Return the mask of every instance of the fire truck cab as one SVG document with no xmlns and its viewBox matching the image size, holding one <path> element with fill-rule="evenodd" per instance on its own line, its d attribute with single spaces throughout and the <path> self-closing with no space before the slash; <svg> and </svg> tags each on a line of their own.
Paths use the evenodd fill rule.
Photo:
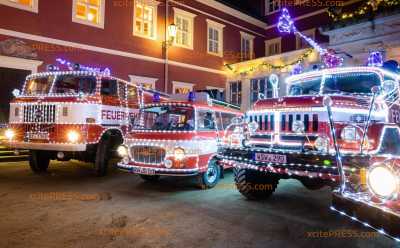
<svg viewBox="0 0 400 248">
<path fill-rule="evenodd" d="M 152 99 L 153 91 L 142 91 L 141 88 L 129 82 L 110 76 L 108 72 L 82 70 L 78 64 L 72 71 L 52 71 L 34 74 L 27 77 L 21 92 L 17 90 L 13 91 L 15 98 L 10 104 L 10 115 L 9 128 L 5 133 L 10 147 L 16 149 L 30 149 L 30 166 L 34 173 L 41 173 L 47 171 L 50 160 L 58 160 L 65 161 L 73 159 L 89 162 L 94 162 L 96 175 L 103 176 L 107 173 L 107 165 L 115 150 L 123 141 L 124 134 L 129 130 L 129 119 L 135 118 L 139 111 L 139 106 L 148 99 Z"/>
<path fill-rule="evenodd" d="M 122 160 L 117 166 L 122 170 L 139 175 L 145 180 L 152 181 L 156 180 L 161 176 L 198 176 L 200 186 L 204 188 L 210 188 L 215 186 L 223 174 L 223 170 L 229 166 L 219 166 L 216 159 L 217 147 L 222 141 L 226 129 L 230 124 L 232 119 L 243 115 L 236 106 L 210 99 L 208 93 L 196 93 L 192 92 L 188 95 L 172 95 L 169 102 L 148 104 L 143 108 L 134 128 L 128 135 L 123 146 L 118 149 Z"/>
<path fill-rule="evenodd" d="M 399 75 L 377 67 L 345 67 L 319 70 L 292 76 L 286 79 L 288 96 L 279 98 L 259 100 L 246 115 L 246 120 L 238 124 L 234 129 L 237 135 L 231 135 L 230 138 L 242 137 L 241 141 L 231 142 L 231 144 L 240 144 L 226 146 L 220 149 L 219 156 L 223 164 L 229 164 L 234 166 L 235 178 L 238 190 L 249 199 L 267 198 L 274 192 L 280 179 L 294 178 L 300 180 L 308 189 L 318 189 L 326 185 L 337 185 L 339 181 L 334 136 L 342 156 L 347 156 L 348 161 L 342 162 L 351 169 L 351 159 L 354 155 L 374 153 L 381 146 L 382 124 L 387 123 L 398 125 L 400 121 L 399 114 Z M 266 183 L 272 186 L 264 191 L 249 187 L 249 184 Z M 324 103 L 326 96 L 330 99 L 330 113 Z M 328 116 L 332 116 L 334 132 L 332 132 Z"/>
</svg>

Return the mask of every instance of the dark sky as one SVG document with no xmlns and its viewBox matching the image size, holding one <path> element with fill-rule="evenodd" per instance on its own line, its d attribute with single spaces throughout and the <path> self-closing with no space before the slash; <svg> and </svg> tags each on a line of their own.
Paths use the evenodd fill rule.
<svg viewBox="0 0 400 248">
<path fill-rule="evenodd" d="M 259 11 L 259 6 L 256 6 L 259 4 L 255 4 L 260 1 L 244 0 L 216 0 L 218 1 L 226 4 L 229 5 L 234 8 L 241 10 L 246 13 L 259 18 L 261 17 Z"/>
</svg>

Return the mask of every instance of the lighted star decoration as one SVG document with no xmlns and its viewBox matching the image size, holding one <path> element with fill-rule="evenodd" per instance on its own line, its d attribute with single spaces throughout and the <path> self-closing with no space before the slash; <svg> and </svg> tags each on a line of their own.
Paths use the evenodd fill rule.
<svg viewBox="0 0 400 248">
<path fill-rule="evenodd" d="M 316 41 L 300 32 L 296 28 L 287 8 L 283 8 L 282 13 L 279 19 L 277 27 L 280 33 L 293 33 L 299 36 L 312 46 L 316 50 L 320 53 L 321 59 L 328 68 L 340 67 L 343 63 L 343 59 L 335 54 L 334 50 L 329 50 L 321 47 Z"/>
</svg>

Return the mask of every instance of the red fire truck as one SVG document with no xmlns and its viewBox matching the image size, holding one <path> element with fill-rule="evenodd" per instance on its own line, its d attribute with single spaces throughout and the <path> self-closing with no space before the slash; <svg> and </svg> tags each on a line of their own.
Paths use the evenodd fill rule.
<svg viewBox="0 0 400 248">
<path fill-rule="evenodd" d="M 219 166 L 216 162 L 217 145 L 222 142 L 222 138 L 226 129 L 234 118 L 243 116 L 237 107 L 218 101 L 210 99 L 207 93 L 192 93 L 188 95 L 172 95 L 169 102 L 148 104 L 142 109 L 134 129 L 125 140 L 125 144 L 118 149 L 122 160 L 117 166 L 122 170 L 139 175 L 145 180 L 152 181 L 156 180 L 161 176 L 199 176 L 200 185 L 204 188 L 210 188 L 215 186 L 223 174 L 223 169 L 231 166 Z"/>
<path fill-rule="evenodd" d="M 130 120 L 136 118 L 140 105 L 152 98 L 154 92 L 140 90 L 141 88 L 129 82 L 110 76 L 107 71 L 87 70 L 76 64 L 73 70 L 65 71 L 57 71 L 56 66 L 50 66 L 48 72 L 39 73 L 28 76 L 21 92 L 14 90 L 15 99 L 10 103 L 10 119 L 9 128 L 5 133 L 10 147 L 16 149 L 30 149 L 30 167 L 36 173 L 41 173 L 47 171 L 50 160 L 56 159 L 63 161 L 74 159 L 89 162 L 94 162 L 96 174 L 103 177 L 106 173 L 108 163 L 113 152 L 123 141 L 124 134 L 128 131 Z"/>
<path fill-rule="evenodd" d="M 330 96 L 333 103 L 332 109 L 338 145 L 342 154 L 351 154 L 376 151 L 380 144 L 381 129 L 375 125 L 364 125 L 369 118 L 369 123 L 399 123 L 400 112 L 398 96 L 399 75 L 376 67 L 348 67 L 346 68 L 337 68 L 314 71 L 288 77 L 286 81 L 287 85 L 288 96 L 279 98 L 259 100 L 255 104 L 252 110 L 246 114 L 247 122 L 235 127 L 236 134 L 229 137 L 243 137 L 238 146 L 228 146 L 221 150 L 222 163 L 237 164 L 236 177 L 240 191 L 249 197 L 265 197 L 271 195 L 277 186 L 279 179 L 286 178 L 298 178 L 308 189 L 318 189 L 327 184 L 336 184 L 338 180 L 337 168 L 334 161 L 330 159 L 335 152 L 326 109 L 323 104 L 323 96 Z M 268 192 L 257 191 L 253 192 L 241 187 L 244 181 L 261 180 L 266 177 L 272 186 Z M 370 90 L 375 87 L 379 87 L 385 92 L 391 92 L 376 97 Z"/>
</svg>

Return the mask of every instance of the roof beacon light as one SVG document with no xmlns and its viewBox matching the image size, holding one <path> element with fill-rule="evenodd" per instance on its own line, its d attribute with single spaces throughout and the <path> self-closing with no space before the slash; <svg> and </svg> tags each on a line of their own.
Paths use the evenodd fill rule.
<svg viewBox="0 0 400 248">
<path fill-rule="evenodd" d="M 194 93 L 193 91 L 189 93 L 188 97 L 188 101 L 190 102 L 194 102 L 196 99 L 195 91 Z"/>
</svg>

